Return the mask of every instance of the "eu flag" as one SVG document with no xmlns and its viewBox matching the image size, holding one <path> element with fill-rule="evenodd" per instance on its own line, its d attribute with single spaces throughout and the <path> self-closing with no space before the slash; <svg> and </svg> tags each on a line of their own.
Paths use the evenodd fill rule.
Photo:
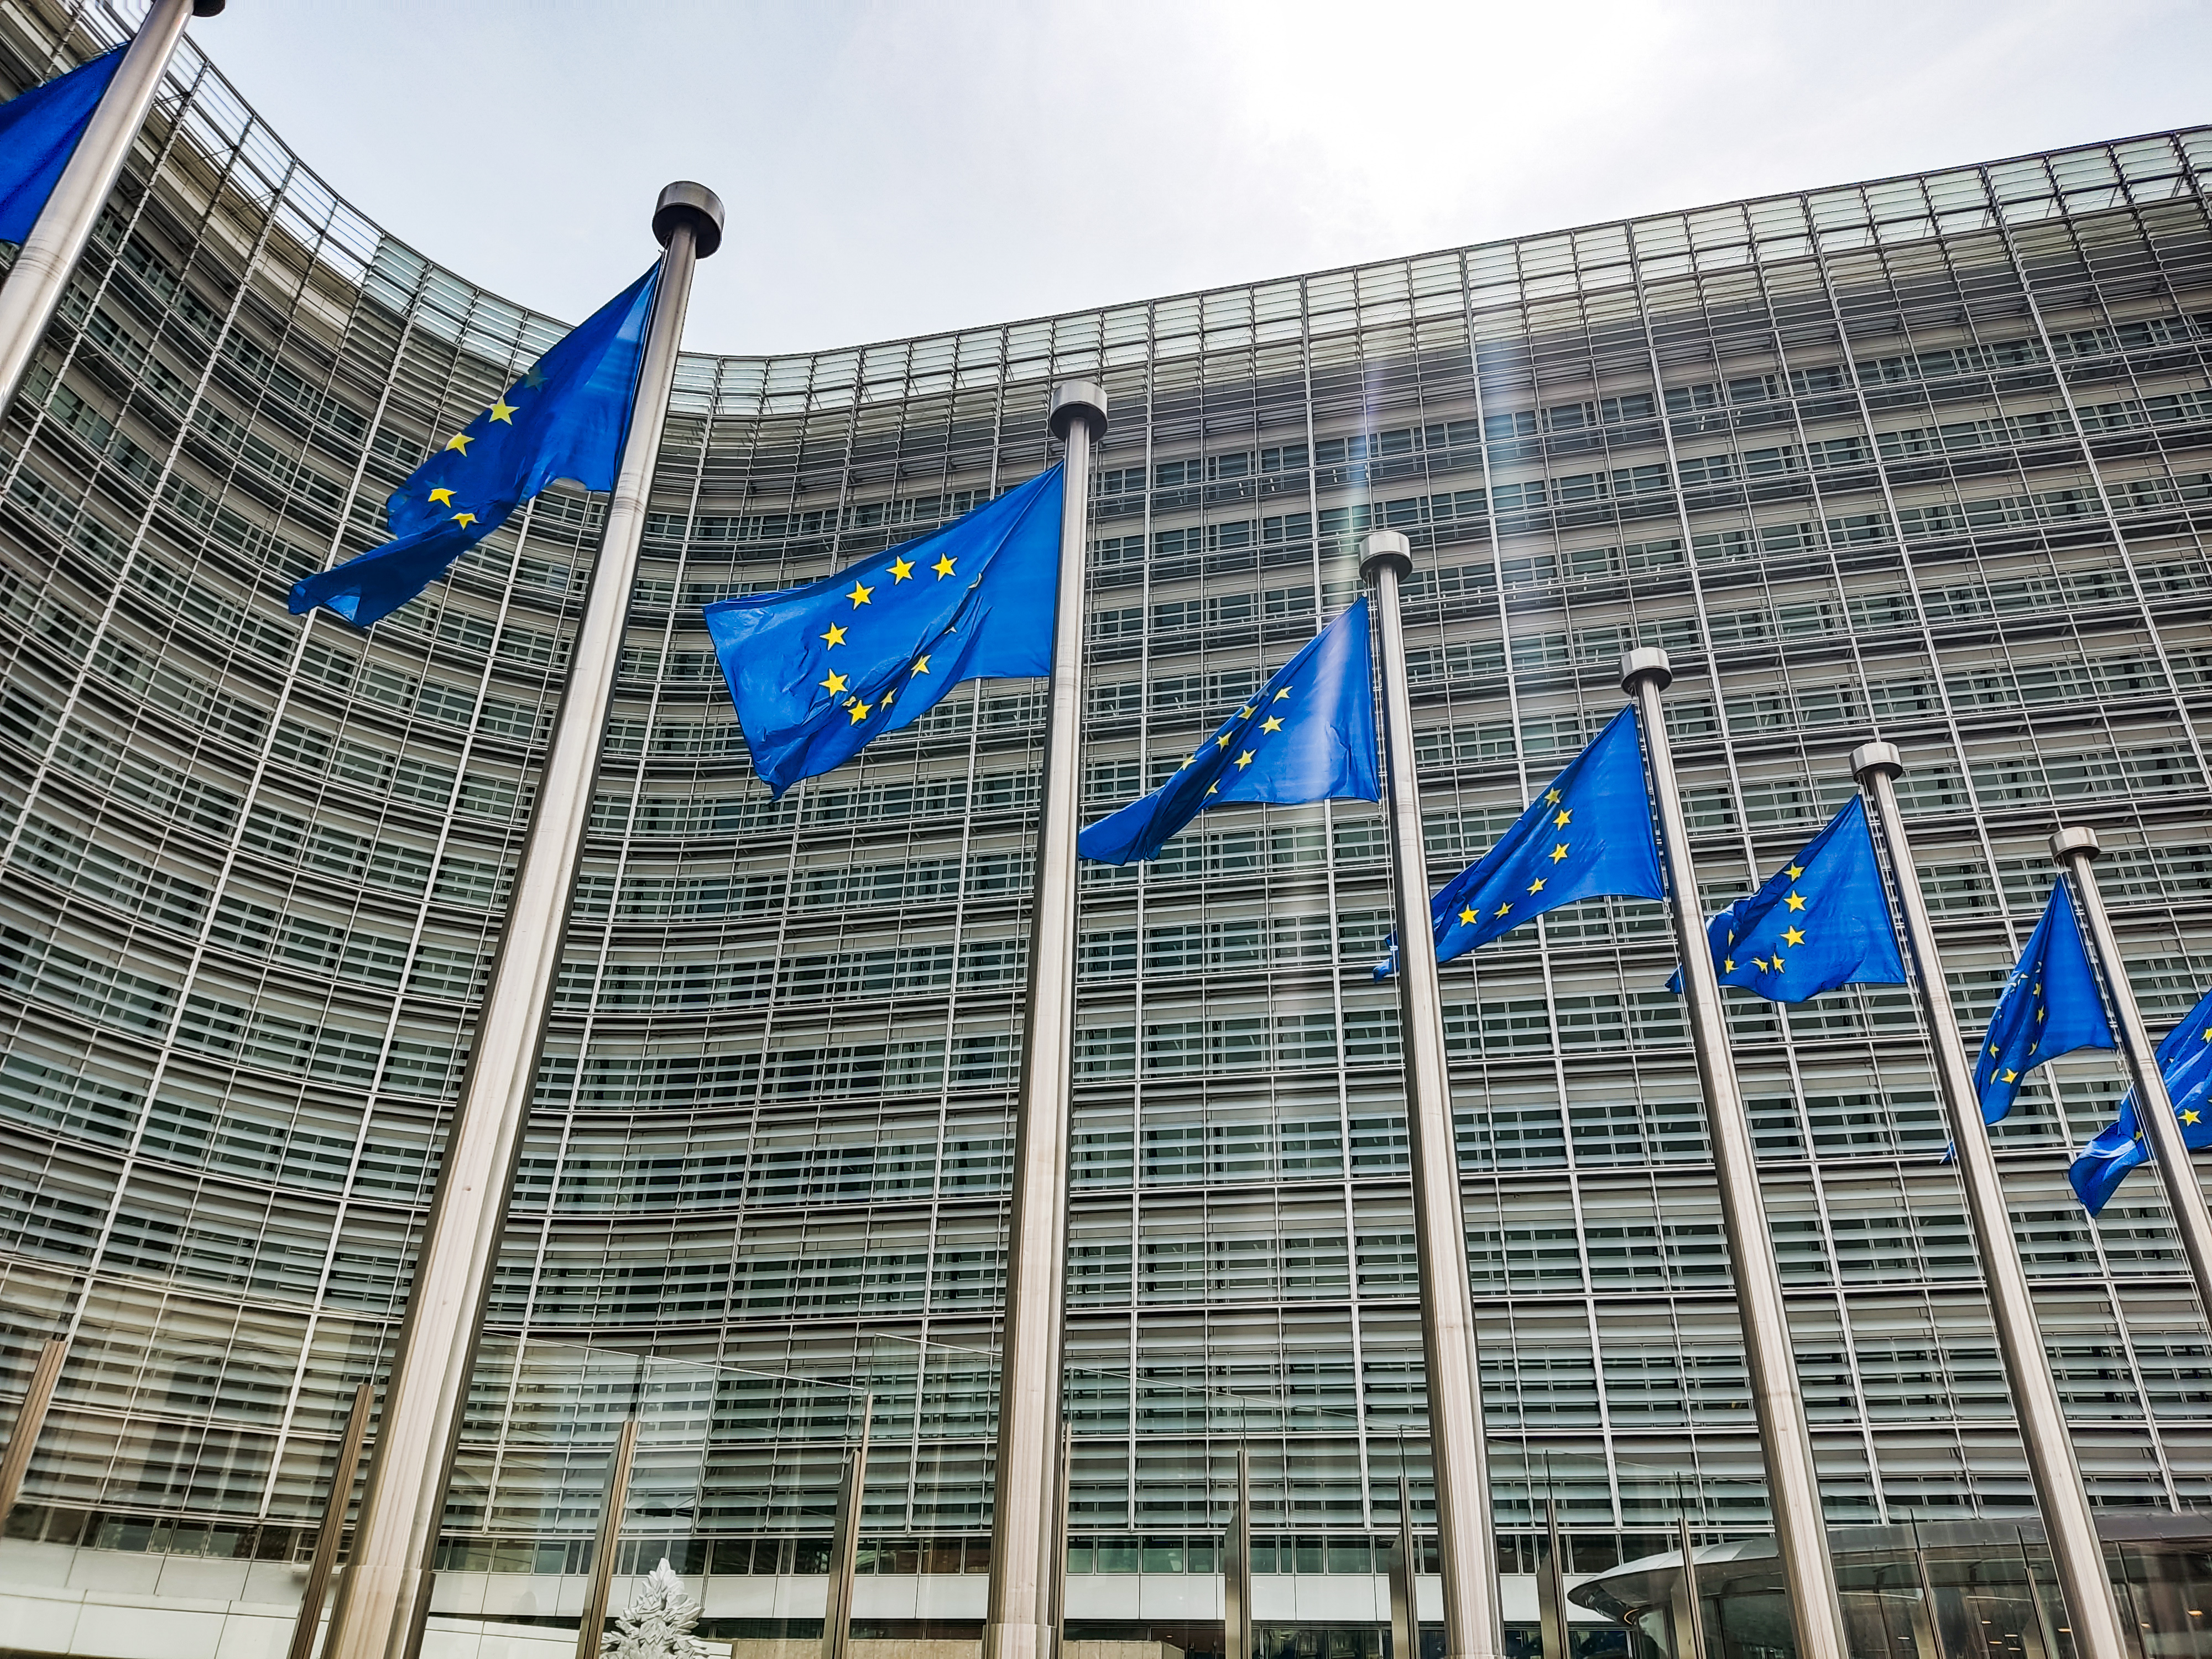
<svg viewBox="0 0 2212 1659">
<path fill-rule="evenodd" d="M 1379 799 L 1368 603 L 1363 596 L 1297 653 L 1260 691 L 1242 703 L 1164 785 L 1086 828 L 1077 840 L 1081 856 L 1116 866 L 1153 857 L 1202 810 L 1229 802 L 1303 803 L 1331 799 Z"/>
<path fill-rule="evenodd" d="M 0 241 L 21 244 L 30 233 L 108 86 L 126 48 L 121 46 L 0 105 Z"/>
<path fill-rule="evenodd" d="M 588 489 L 611 489 L 631 413 L 658 270 L 658 264 L 546 352 L 524 377 L 446 442 L 387 499 L 387 522 L 393 541 L 297 583 L 289 602 L 295 615 L 319 605 L 364 629 L 413 599 L 473 546 L 497 529 L 519 505 L 558 478 L 568 477 Z"/>
<path fill-rule="evenodd" d="M 2009 1112 L 2023 1075 L 2050 1060 L 2082 1048 L 2112 1048 L 2117 1046 L 2063 878 L 2054 885 L 2052 895 L 2000 997 L 1978 1055 L 1975 1082 L 1985 1122 L 1995 1124 Z"/>
<path fill-rule="evenodd" d="M 1488 852 L 1433 896 L 1431 916 L 1438 962 L 1452 960 L 1555 908 L 1592 896 L 1607 895 L 1657 899 L 1665 896 L 1635 708 L 1623 708 L 1589 745 L 1559 775 Z M 1395 968 L 1395 950 L 1373 970 L 1376 979 L 1386 978 Z"/>
<path fill-rule="evenodd" d="M 722 600 L 703 611 L 756 769 L 778 797 L 799 780 L 834 769 L 877 737 L 911 724 L 957 684 L 974 678 L 1048 675 L 1055 617 L 1062 503 L 1062 471 L 1057 466 L 945 527 L 799 588 Z"/>
<path fill-rule="evenodd" d="M 1711 919 L 1707 931 L 1719 980 L 1778 1002 L 1795 1003 L 1849 983 L 1903 984 L 1905 976 L 1862 799 L 1854 797 L 1820 834 L 1759 890 Z M 1679 969 L 1670 988 L 1680 992 Z"/>
<path fill-rule="evenodd" d="M 2156 1060 L 2179 1123 L 2185 1144 L 2193 1151 L 2212 1146 L 2212 992 L 2208 994 L 2157 1047 Z M 2136 1104 L 2132 1091 L 2122 1102 L 2116 1122 L 2092 1139 L 2069 1168 L 2069 1183 L 2090 1215 L 2097 1216 L 2130 1170 L 2150 1159 L 2151 1152 L 2136 1115 Z"/>
</svg>

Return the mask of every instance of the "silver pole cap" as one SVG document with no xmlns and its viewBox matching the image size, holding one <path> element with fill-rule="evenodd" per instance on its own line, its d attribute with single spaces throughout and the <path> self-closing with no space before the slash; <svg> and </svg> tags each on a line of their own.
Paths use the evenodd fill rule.
<svg viewBox="0 0 2212 1659">
<path fill-rule="evenodd" d="M 1640 681 L 1648 678 L 1654 680 L 1657 689 L 1663 691 L 1670 685 L 1674 678 L 1668 653 L 1661 647 L 1645 647 L 1630 650 L 1622 655 L 1620 664 L 1620 684 L 1624 690 L 1633 696 Z"/>
<path fill-rule="evenodd" d="M 1410 575 L 1413 568 L 1408 539 L 1401 532 L 1385 530 L 1370 532 L 1362 542 L 1361 579 L 1370 583 L 1385 569 L 1394 572 L 1401 580 Z"/>
<path fill-rule="evenodd" d="M 660 193 L 651 222 L 654 236 L 664 247 L 670 243 L 678 223 L 690 222 L 694 234 L 696 255 L 702 259 L 711 256 L 720 246 L 726 215 L 724 206 L 718 196 L 706 186 L 692 181 L 678 180 L 667 185 Z"/>
<path fill-rule="evenodd" d="M 1859 746 L 1851 752 L 1849 763 L 1854 779 L 1863 781 L 1871 774 L 1895 777 L 1901 775 L 1903 769 L 1899 752 L 1895 745 L 1882 740 L 1874 740 Z"/>
<path fill-rule="evenodd" d="M 2049 839 L 2049 848 L 2054 863 L 2065 865 L 2076 859 L 2094 859 L 2101 855 L 2102 848 L 2095 830 L 2088 826 L 2060 827 Z"/>
<path fill-rule="evenodd" d="M 1103 387 L 1089 380 L 1074 380 L 1057 384 L 1052 388 L 1048 423 L 1053 436 L 1065 442 L 1079 418 L 1085 423 L 1094 441 L 1106 432 L 1109 422 L 1107 398 Z"/>
</svg>

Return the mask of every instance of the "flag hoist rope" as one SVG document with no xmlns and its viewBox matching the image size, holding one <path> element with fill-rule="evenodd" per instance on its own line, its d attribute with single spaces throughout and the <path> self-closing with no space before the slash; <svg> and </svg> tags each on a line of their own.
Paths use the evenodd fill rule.
<svg viewBox="0 0 2212 1659">
<path fill-rule="evenodd" d="M 644 527 L 646 509 L 696 259 L 712 254 L 721 240 L 722 203 L 703 185 L 680 181 L 662 191 L 652 222 L 664 251 L 629 428 L 586 599 L 495 966 L 483 998 L 471 1058 L 447 1142 L 379 1426 L 375 1453 L 325 1650 L 326 1659 L 408 1659 L 419 1647 L 453 1449 L 535 1076 L 537 1058 L 562 945 Z"/>
<path fill-rule="evenodd" d="M 1091 382 L 1071 382 L 1054 387 L 1049 416 L 1052 431 L 1064 444 L 1060 541 L 1029 957 L 1029 979 L 1016 1132 L 992 1512 L 992 1551 L 981 1659 L 1051 1659 L 1054 1640 L 1058 1487 L 1070 1072 L 1074 1006 L 1078 817 L 1079 808 L 1085 567 L 1092 448 L 1107 425 L 1105 394 Z"/>
<path fill-rule="evenodd" d="M 2004 1190 L 1978 1097 L 1901 815 L 1894 782 L 1904 769 L 1896 746 L 1876 740 L 1861 746 L 1850 757 L 1851 771 L 1870 798 L 1888 854 L 1952 1141 L 2020 1429 L 2054 1566 L 2079 1659 L 2126 1659 L 2123 1628 L 2011 1223 Z"/>
<path fill-rule="evenodd" d="M 0 414 L 12 403 L 144 122 L 189 19 L 220 13 L 226 0 L 154 0 L 0 288 Z"/>
</svg>

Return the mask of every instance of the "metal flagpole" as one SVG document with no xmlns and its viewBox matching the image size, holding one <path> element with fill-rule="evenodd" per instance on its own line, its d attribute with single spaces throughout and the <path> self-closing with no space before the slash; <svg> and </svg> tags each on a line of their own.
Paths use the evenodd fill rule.
<svg viewBox="0 0 2212 1659">
<path fill-rule="evenodd" d="M 339 1552 L 373 1403 L 373 1385 L 365 1381 L 358 1385 L 344 1429 L 288 1653 L 288 1659 L 311 1659 L 322 1626 L 328 1586 Z"/>
<path fill-rule="evenodd" d="M 1477 1365 L 1474 1323 L 1431 912 L 1400 602 L 1400 583 L 1413 570 L 1409 542 L 1401 532 L 1382 530 L 1364 538 L 1361 575 L 1372 587 L 1382 652 L 1388 823 L 1391 843 L 1401 1021 L 1423 1345 L 1442 1578 L 1445 1659 L 1491 1659 L 1504 1653 L 1491 1500 Z"/>
<path fill-rule="evenodd" d="M 65 1336 L 51 1337 L 42 1346 L 3 1451 L 0 1453 L 0 1528 L 3 1527 L 19 1497 L 70 1345 Z"/>
<path fill-rule="evenodd" d="M 617 1570 L 620 1536 L 640 1430 L 640 1420 L 634 1409 L 623 1422 L 611 1458 L 602 1496 L 602 1511 L 595 1539 L 584 1606 L 580 1612 L 574 1659 L 594 1659 L 601 1652 L 611 1589 Z"/>
<path fill-rule="evenodd" d="M 1224 1659 L 1253 1659 L 1254 1638 L 1251 1561 L 1249 1446 L 1240 1442 L 1237 1452 L 1236 1497 L 1224 1553 Z"/>
<path fill-rule="evenodd" d="M 1409 1480 L 1404 1470 L 1403 1443 L 1401 1438 L 1398 1485 L 1399 1514 L 1398 1534 L 1391 1556 L 1389 1582 L 1391 1623 L 1392 1659 L 1420 1659 L 1418 1587 L 1419 1559 L 1412 1510 Z"/>
<path fill-rule="evenodd" d="M 2062 827 L 2049 841 L 2052 860 L 2071 873 L 2081 913 L 2113 1011 L 2135 1094 L 2137 1122 L 2153 1155 L 2206 1319 L 2212 1322 L 2212 1218 L 2145 1027 L 2092 864 L 2103 850 L 2093 828 Z"/>
<path fill-rule="evenodd" d="M 1637 701 L 1650 775 L 1651 796 L 1660 821 L 1686 1008 L 1704 1100 L 1753 1399 L 1799 1659 L 1848 1659 L 1849 1652 L 1833 1575 L 1815 1467 L 1776 1256 L 1767 1224 L 1748 1122 L 1732 1062 L 1728 1031 L 1700 901 L 1660 696 L 1673 678 L 1667 652 L 1650 647 L 1629 652 L 1621 659 L 1621 685 Z"/>
<path fill-rule="evenodd" d="M 0 415 L 11 404 L 141 129 L 188 20 L 219 14 L 226 0 L 154 0 L 0 288 Z"/>
<path fill-rule="evenodd" d="M 721 241 L 722 204 L 704 185 L 678 181 L 662 191 L 652 222 L 664 252 L 631 416 L 604 533 L 492 978 L 483 997 L 471 1059 L 448 1136 L 385 1401 L 378 1443 L 356 1527 L 356 1542 L 333 1616 L 327 1659 L 410 1659 L 419 1644 L 453 1453 L 533 1084 L 538 1049 L 561 951 L 644 526 L 646 508 L 696 260 L 712 253 Z"/>
<path fill-rule="evenodd" d="M 872 1421 L 872 1395 L 864 1396 L 860 1434 L 842 1474 L 836 1503 L 821 1647 L 821 1659 L 848 1659 L 861 1520 L 865 1497 L 870 1431 Z"/>
<path fill-rule="evenodd" d="M 1984 1121 L 1899 808 L 1893 781 L 1904 769 L 1895 745 L 1874 740 L 1852 751 L 1850 767 L 1869 796 L 1885 841 L 1935 1055 L 1936 1067 L 2018 1422 L 2049 1546 L 2080 1659 L 2124 1659 L 2127 1650 L 2124 1631 L 2009 1216 L 2004 1189 Z"/>
<path fill-rule="evenodd" d="M 1045 759 L 1042 770 L 1002 1343 L 1000 1395 L 994 1483 L 992 1551 L 982 1659 L 1050 1659 L 1054 1650 L 1052 1586 L 1061 1391 L 1061 1323 L 1071 1054 L 1073 1022 L 1084 584 L 1092 448 L 1107 425 L 1105 393 L 1094 383 L 1074 381 L 1054 387 L 1048 421 L 1064 446 L 1063 505 Z"/>
<path fill-rule="evenodd" d="M 1544 1516 L 1546 1536 L 1545 1556 L 1537 1578 L 1540 1644 L 1544 1659 L 1569 1659 L 1567 1602 L 1565 1598 L 1564 1546 L 1558 1525 L 1557 1504 L 1547 1468 Z"/>
<path fill-rule="evenodd" d="M 1674 1659 L 1707 1659 L 1703 1617 L 1702 1597 L 1694 1555 L 1694 1548 L 1685 1489 L 1678 1484 L 1678 1530 L 1682 1564 L 1682 1575 L 1679 1592 L 1682 1600 L 1684 1615 L 1677 1632 Z"/>
</svg>

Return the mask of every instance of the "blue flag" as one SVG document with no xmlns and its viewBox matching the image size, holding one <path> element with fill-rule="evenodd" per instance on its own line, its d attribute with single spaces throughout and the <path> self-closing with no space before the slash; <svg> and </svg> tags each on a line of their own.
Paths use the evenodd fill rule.
<svg viewBox="0 0 2212 1659">
<path fill-rule="evenodd" d="M 1081 856 L 1114 865 L 1152 858 L 1200 811 L 1229 802 L 1303 803 L 1331 799 L 1379 799 L 1368 603 L 1363 596 L 1300 650 L 1259 691 L 1239 706 L 1164 785 L 1085 829 L 1077 843 Z"/>
<path fill-rule="evenodd" d="M 1906 980 L 1862 799 L 1855 796 L 1808 845 L 1756 891 L 1711 919 L 1707 933 L 1720 982 L 1741 987 L 1772 1000 L 1794 1004 L 1842 985 L 1855 983 L 1899 984 Z M 1669 987 L 1680 994 L 1682 981 L 1679 969 Z"/>
<path fill-rule="evenodd" d="M 304 579 L 292 590 L 290 610 L 301 615 L 319 605 L 364 629 L 413 599 L 477 544 L 496 530 L 520 505 L 559 477 L 571 478 L 588 489 L 611 489 L 631 413 L 658 270 L 657 265 L 547 351 L 524 377 L 447 441 L 387 499 L 387 525 L 394 539 L 333 568 Z"/>
<path fill-rule="evenodd" d="M 2212 1146 L 2212 993 L 2209 993 L 2159 1043 L 2156 1060 L 2181 1128 L 2185 1145 L 2193 1151 Z M 2122 1100 L 2117 1121 L 2092 1139 L 2069 1168 L 2069 1183 L 2090 1215 L 2098 1215 L 2130 1170 L 2150 1160 L 2151 1152 L 2136 1114 L 2136 1103 L 2132 1091 Z"/>
<path fill-rule="evenodd" d="M 1048 675 L 1056 608 L 1063 474 L 1058 466 L 945 527 L 797 589 L 722 600 L 703 611 L 756 769 L 778 797 L 799 780 L 834 769 L 878 737 L 911 724 L 957 684 L 980 678 L 1025 678 Z"/>
<path fill-rule="evenodd" d="M 0 242 L 21 243 L 30 233 L 108 86 L 126 48 L 121 46 L 0 105 Z"/>
<path fill-rule="evenodd" d="M 1591 896 L 1607 895 L 1657 899 L 1665 896 L 1635 709 L 1624 708 L 1590 744 L 1555 778 L 1492 848 L 1433 896 L 1431 915 L 1438 962 L 1452 960 L 1553 908 Z M 1395 948 L 1373 971 L 1380 980 L 1395 970 Z"/>
<path fill-rule="evenodd" d="M 1995 1124 L 2009 1113 L 2022 1076 L 2044 1062 L 2082 1048 L 2112 1048 L 2117 1046 L 2063 878 L 2054 884 L 2052 895 L 1996 1006 L 1977 1059 L 1975 1083 L 1985 1122 Z"/>
</svg>

